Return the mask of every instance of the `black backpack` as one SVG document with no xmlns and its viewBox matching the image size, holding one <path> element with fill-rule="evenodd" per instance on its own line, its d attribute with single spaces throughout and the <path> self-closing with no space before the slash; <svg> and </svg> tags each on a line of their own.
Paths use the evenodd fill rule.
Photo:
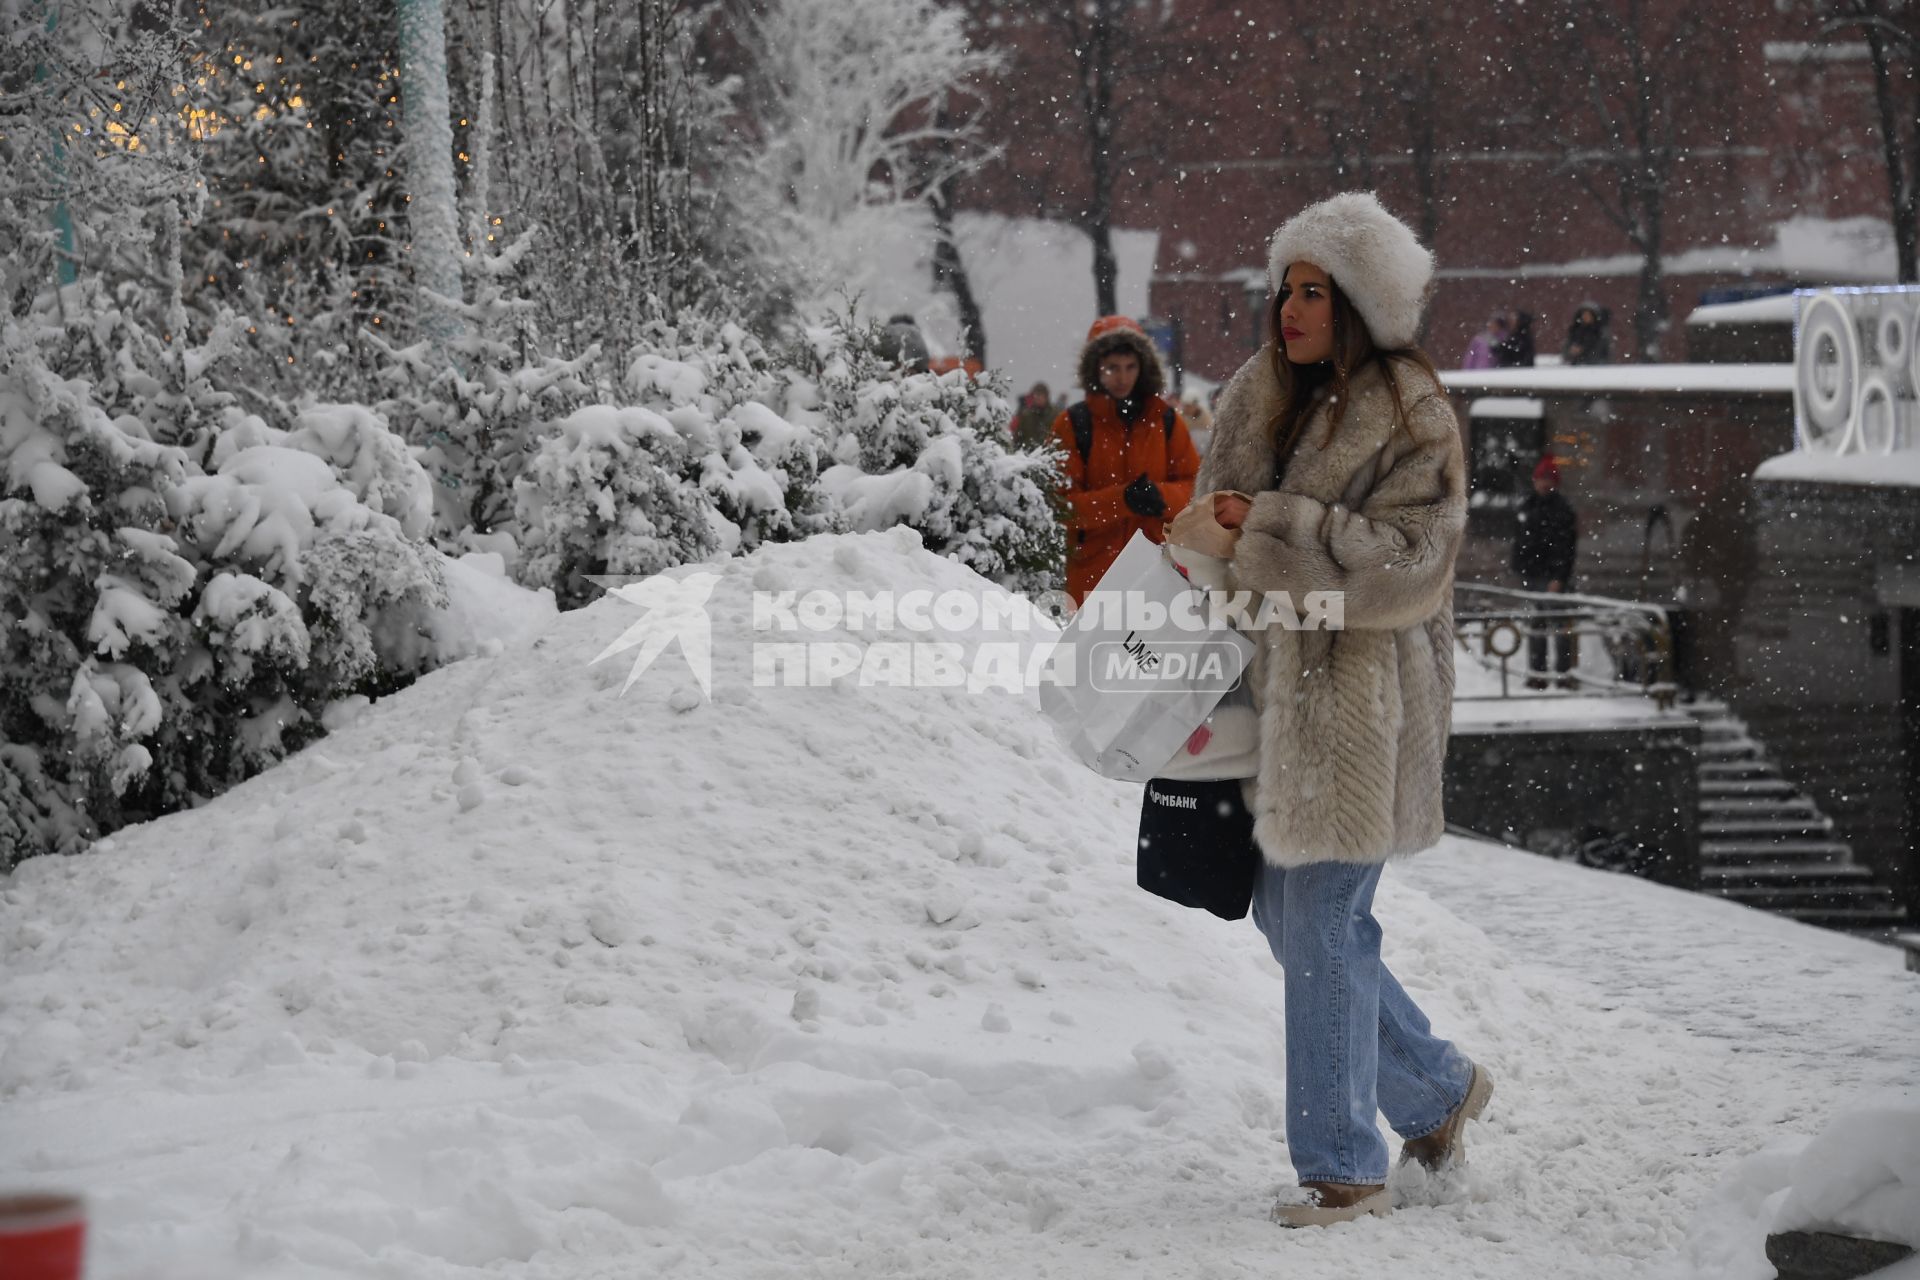
<svg viewBox="0 0 1920 1280">
<path fill-rule="evenodd" d="M 1083 400 L 1069 407 L 1067 412 L 1074 435 L 1076 449 L 1084 467 L 1089 459 L 1092 444 L 1093 428 L 1092 410 L 1087 401 Z M 1170 447 L 1177 420 L 1176 410 L 1170 405 L 1164 408 L 1163 421 L 1166 443 Z"/>
</svg>

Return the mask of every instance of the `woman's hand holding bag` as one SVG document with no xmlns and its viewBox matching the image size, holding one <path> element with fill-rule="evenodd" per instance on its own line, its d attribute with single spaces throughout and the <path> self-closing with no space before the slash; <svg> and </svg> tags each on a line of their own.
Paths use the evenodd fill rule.
<svg viewBox="0 0 1920 1280">
<path fill-rule="evenodd" d="M 1212 500 L 1213 516 L 1216 523 L 1222 527 L 1236 532 L 1242 527 L 1251 508 L 1251 498 L 1245 494 L 1230 490 L 1216 492 L 1205 496 Z"/>
</svg>

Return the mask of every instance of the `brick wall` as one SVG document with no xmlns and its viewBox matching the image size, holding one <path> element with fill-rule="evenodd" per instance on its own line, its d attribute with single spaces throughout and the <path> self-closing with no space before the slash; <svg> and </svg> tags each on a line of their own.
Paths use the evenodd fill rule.
<svg viewBox="0 0 1920 1280">
<path fill-rule="evenodd" d="M 1451 365 L 1494 307 L 1521 306 L 1535 313 L 1540 350 L 1558 351 L 1574 306 L 1589 299 L 1612 309 L 1616 359 L 1629 355 L 1638 281 L 1634 246 L 1576 179 L 1599 172 L 1555 147 L 1529 96 L 1554 64 L 1497 16 L 1511 6 L 1460 6 L 1447 0 L 1324 0 L 1312 14 L 1340 10 L 1338 40 L 1321 30 L 1319 57 L 1306 57 L 1306 33 L 1287 26 L 1288 0 L 1264 6 L 1203 0 L 1181 9 L 1167 74 L 1118 85 L 1124 129 L 1116 141 L 1115 223 L 1161 232 L 1152 306 L 1184 326 L 1187 367 L 1207 379 L 1222 380 L 1245 358 L 1263 293 L 1249 297 L 1245 278 L 1265 272 L 1265 242 L 1275 226 L 1306 204 L 1342 189 L 1369 185 L 1415 226 L 1431 218 L 1442 271 L 1426 342 L 1439 364 Z M 1685 347 L 1680 323 L 1705 289 L 1786 278 L 1764 255 L 1736 265 L 1730 250 L 1772 250 L 1775 225 L 1793 217 L 1885 217 L 1885 175 L 1878 158 L 1869 68 L 1856 57 L 1800 58 L 1793 50 L 1815 34 L 1800 6 L 1754 5 L 1750 0 L 1695 0 L 1709 12 L 1689 87 L 1727 123 L 1696 139 L 1671 183 L 1665 239 L 1668 257 L 1698 250 L 1665 283 L 1672 322 L 1661 356 L 1679 359 Z M 1006 148 L 1005 160 L 972 182 L 962 199 L 976 208 L 1066 218 L 1085 204 L 1087 167 L 1070 60 L 1040 20 L 999 9 L 982 34 L 1011 55 L 1009 70 L 989 86 L 988 132 Z M 1389 43 L 1422 23 L 1431 24 L 1441 77 L 1434 104 L 1421 112 L 1433 124 L 1438 197 L 1427 215 L 1392 105 L 1362 95 L 1339 117 L 1368 135 L 1343 141 L 1345 168 L 1337 168 L 1326 121 L 1313 114 L 1322 86 L 1374 76 L 1410 42 Z"/>
</svg>

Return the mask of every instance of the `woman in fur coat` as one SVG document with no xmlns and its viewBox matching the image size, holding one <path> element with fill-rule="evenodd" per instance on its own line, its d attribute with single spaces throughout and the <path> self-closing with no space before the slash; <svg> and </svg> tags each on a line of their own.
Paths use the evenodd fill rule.
<svg viewBox="0 0 1920 1280">
<path fill-rule="evenodd" d="M 1215 436 L 1196 483 L 1222 524 L 1237 530 L 1230 585 L 1254 593 L 1284 592 L 1297 606 L 1309 592 L 1340 592 L 1343 629 L 1260 631 L 1248 677 L 1261 714 L 1259 772 L 1244 788 L 1262 855 L 1251 911 L 1285 972 L 1287 1140 L 1302 1190 L 1275 1205 L 1273 1219 L 1292 1227 L 1386 1213 L 1388 1153 L 1376 1127 L 1377 1108 L 1404 1141 L 1401 1156 L 1438 1171 L 1458 1158 L 1464 1125 L 1487 1105 L 1491 1077 L 1443 1039 L 1381 961 L 1381 931 L 1370 907 L 1385 862 L 1433 845 L 1443 833 L 1441 792 L 1453 686 L 1452 579 L 1467 514 L 1459 425 L 1428 358 L 1414 345 L 1433 272 L 1432 254 L 1369 193 L 1348 193 L 1305 209 L 1276 232 L 1269 257 L 1274 300 L 1267 344 L 1233 378 L 1216 409 Z"/>
</svg>

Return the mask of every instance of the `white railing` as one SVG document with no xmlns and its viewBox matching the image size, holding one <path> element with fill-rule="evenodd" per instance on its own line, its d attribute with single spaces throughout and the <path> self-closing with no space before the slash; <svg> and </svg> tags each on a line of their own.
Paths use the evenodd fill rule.
<svg viewBox="0 0 1920 1280">
<path fill-rule="evenodd" d="M 1459 700 L 1566 695 L 1651 697 L 1663 709 L 1671 706 L 1680 691 L 1674 681 L 1672 631 L 1667 611 L 1661 605 L 1574 593 L 1545 593 L 1467 582 L 1455 583 L 1455 630 L 1458 643 L 1472 659 L 1499 677 L 1497 694 L 1456 694 Z M 1537 636 L 1574 645 L 1598 644 L 1606 655 L 1605 675 L 1595 675 L 1591 662 L 1567 671 L 1529 669 L 1526 653 L 1528 641 Z"/>
</svg>

